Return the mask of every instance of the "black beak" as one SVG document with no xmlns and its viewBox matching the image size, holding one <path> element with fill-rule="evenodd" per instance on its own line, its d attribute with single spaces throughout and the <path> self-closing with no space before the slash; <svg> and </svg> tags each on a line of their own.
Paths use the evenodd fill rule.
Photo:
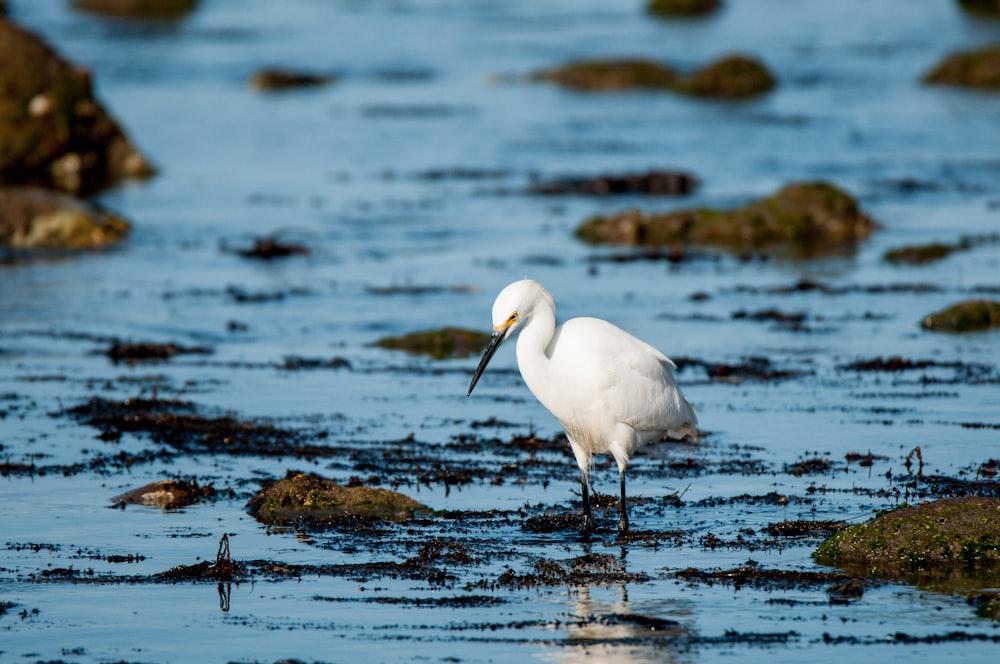
<svg viewBox="0 0 1000 664">
<path fill-rule="evenodd" d="M 503 332 L 494 332 L 490 340 L 485 349 L 471 381 L 467 393 L 467 397 L 471 394 L 480 377 L 490 360 L 506 338 L 506 330 Z"/>
</svg>

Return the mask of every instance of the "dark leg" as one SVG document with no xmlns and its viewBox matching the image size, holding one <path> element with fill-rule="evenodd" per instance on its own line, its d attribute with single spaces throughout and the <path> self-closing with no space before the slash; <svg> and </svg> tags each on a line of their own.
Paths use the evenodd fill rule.
<svg viewBox="0 0 1000 664">
<path fill-rule="evenodd" d="M 581 493 L 583 505 L 584 521 L 581 532 L 587 533 L 591 532 L 592 526 L 592 520 L 590 500 L 589 496 L 588 477 L 586 471 L 581 471 Z"/>
<path fill-rule="evenodd" d="M 620 491 L 621 495 L 620 502 L 620 517 L 618 526 L 620 532 L 627 532 L 629 528 L 629 524 L 627 510 L 625 483 L 625 473 L 623 468 L 620 472 Z"/>
</svg>

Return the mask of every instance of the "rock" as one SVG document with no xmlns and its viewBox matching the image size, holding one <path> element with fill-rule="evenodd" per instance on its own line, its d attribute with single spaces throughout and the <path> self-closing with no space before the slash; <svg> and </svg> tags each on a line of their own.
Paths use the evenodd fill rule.
<svg viewBox="0 0 1000 664">
<path fill-rule="evenodd" d="M 761 64 L 751 57 L 739 55 L 731 55 L 713 62 L 679 81 L 677 91 L 681 93 L 695 96 L 725 99 L 744 99 L 762 94 L 775 87 L 775 80 L 771 73 Z"/>
<path fill-rule="evenodd" d="M 986 16 L 1000 16 L 1000 0 L 958 0 L 960 6 L 964 9 L 970 12 Z"/>
<path fill-rule="evenodd" d="M 179 480 L 165 480 L 151 483 L 144 486 L 113 497 L 112 502 L 117 506 L 123 506 L 127 504 L 154 506 L 166 509 L 174 509 L 199 502 L 205 498 L 209 498 L 215 495 L 215 490 L 211 484 L 201 486 L 194 482 Z"/>
<path fill-rule="evenodd" d="M 687 17 L 707 15 L 716 11 L 721 5 L 721 0 L 648 0 L 646 7 L 647 12 L 658 17 Z"/>
<path fill-rule="evenodd" d="M 175 18 L 183 16 L 195 8 L 198 0 L 73 0 L 72 6 L 77 9 L 90 12 L 121 17 L 148 18 Z"/>
<path fill-rule="evenodd" d="M 89 72 L 73 67 L 36 36 L 0 18 L 0 78 L 4 83 L 4 91 L 0 98 L 0 184 L 34 184 L 82 195 L 90 194 L 126 178 L 149 177 L 154 171 L 146 159 L 133 147 L 122 130 L 93 97 Z"/>
<path fill-rule="evenodd" d="M 317 475 L 289 471 L 284 478 L 265 487 L 248 502 L 249 511 L 257 520 L 269 525 L 284 525 L 312 521 L 321 521 L 332 517 L 359 516 L 398 520 L 410 517 L 415 510 L 427 510 L 425 506 L 409 497 L 391 490 L 361 486 L 343 486 Z"/>
<path fill-rule="evenodd" d="M 947 85 L 990 90 L 1000 90 L 1000 45 L 972 51 L 960 52 L 949 55 L 924 76 L 924 83 Z"/>
<path fill-rule="evenodd" d="M 875 223 L 861 211 L 853 197 L 832 185 L 824 182 L 790 183 L 773 195 L 734 210 L 694 209 L 655 213 L 630 210 L 590 219 L 577 228 L 576 235 L 588 243 L 642 246 L 663 246 L 675 244 L 687 244 L 715 246 L 741 253 L 783 248 L 798 256 L 808 257 L 826 254 L 866 238 L 876 227 Z"/>
<path fill-rule="evenodd" d="M 916 265 L 935 262 L 948 256 L 958 249 L 954 246 L 938 242 L 922 245 L 913 245 L 885 251 L 883 258 L 886 262 L 894 264 L 907 264 Z"/>
<path fill-rule="evenodd" d="M 444 359 L 466 357 L 481 351 L 489 341 L 490 336 L 480 332 L 457 328 L 448 327 L 440 329 L 416 332 L 397 337 L 389 336 L 378 340 L 375 345 L 385 349 L 394 350 L 400 350 L 415 354 L 424 354 L 429 355 L 434 359 Z"/>
<path fill-rule="evenodd" d="M 250 86 L 261 91 L 279 91 L 294 88 L 323 86 L 334 82 L 335 77 L 328 74 L 319 74 L 281 69 L 263 69 L 254 74 L 249 81 Z"/>
<path fill-rule="evenodd" d="M 1000 302 L 982 299 L 973 299 L 959 302 L 927 316 L 920 322 L 923 328 L 931 331 L 956 333 L 977 332 L 1000 328 Z"/>
<path fill-rule="evenodd" d="M 546 81 L 573 89 L 585 91 L 614 91 L 634 89 L 665 90 L 687 95 L 715 98 L 739 99 L 760 95 L 775 86 L 775 79 L 765 67 L 753 58 L 741 55 L 730 55 L 717 60 L 685 77 L 666 65 L 647 59 L 596 59 L 575 61 L 558 68 L 537 72 L 531 75 L 532 80 Z"/>
<path fill-rule="evenodd" d="M 698 179 L 687 173 L 652 170 L 642 173 L 627 173 L 623 175 L 600 175 L 592 177 L 566 177 L 533 183 L 528 189 L 529 194 L 546 195 L 582 195 L 599 196 L 640 194 L 645 195 L 685 195 L 694 191 L 698 185 Z"/>
<path fill-rule="evenodd" d="M 72 250 L 101 248 L 118 242 L 125 238 L 132 228 L 128 221 L 95 205 L 84 202 L 66 195 L 37 188 L 0 186 L 0 247 L 18 250 L 51 249 L 62 250 Z"/>
<path fill-rule="evenodd" d="M 920 580 L 949 579 L 959 582 L 965 577 L 987 577 L 1000 581 L 1000 499 L 983 497 L 960 497 L 922 503 L 915 506 L 906 506 L 878 516 L 872 521 L 850 527 L 834 535 L 820 545 L 814 553 L 815 560 L 821 564 L 836 566 L 858 575 L 897 579 Z"/>
</svg>

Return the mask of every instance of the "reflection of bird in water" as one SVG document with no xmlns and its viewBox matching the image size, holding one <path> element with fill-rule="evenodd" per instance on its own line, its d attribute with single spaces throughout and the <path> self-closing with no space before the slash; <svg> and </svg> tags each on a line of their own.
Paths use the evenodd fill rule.
<svg viewBox="0 0 1000 664">
<path fill-rule="evenodd" d="M 622 663 L 674 662 L 674 653 L 684 648 L 690 630 L 677 621 L 659 618 L 634 612 L 627 599 L 625 588 L 621 588 L 621 597 L 616 601 L 593 599 L 589 587 L 576 588 L 577 600 L 574 606 L 575 621 L 567 624 L 567 640 L 558 646 L 558 652 L 550 652 L 546 658 L 569 664 L 578 662 L 615 664 Z"/>
<path fill-rule="evenodd" d="M 516 333 L 520 333 L 516 348 L 517 361 L 522 377 L 533 394 L 555 417 L 564 428 L 580 469 L 585 531 L 591 529 L 592 521 L 588 487 L 588 474 L 593 453 L 610 453 L 618 464 L 621 496 L 619 530 L 628 531 L 625 489 L 625 469 L 634 452 L 645 444 L 660 440 L 664 435 L 679 438 L 692 431 L 697 423 L 695 412 L 676 384 L 673 375 L 674 363 L 661 352 L 610 323 L 596 318 L 573 318 L 556 327 L 554 298 L 534 280 L 522 280 L 509 285 L 500 292 L 492 306 L 493 333 L 470 383 L 468 394 L 472 392 L 481 374 L 500 345 Z"/>
</svg>

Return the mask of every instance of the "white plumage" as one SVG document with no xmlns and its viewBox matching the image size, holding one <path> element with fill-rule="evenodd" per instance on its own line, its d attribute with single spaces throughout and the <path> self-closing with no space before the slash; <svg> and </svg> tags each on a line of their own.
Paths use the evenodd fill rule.
<svg viewBox="0 0 1000 664">
<path fill-rule="evenodd" d="M 674 381 L 675 364 L 660 351 L 604 320 L 586 317 L 573 318 L 556 327 L 554 302 L 549 292 L 534 280 L 513 282 L 501 291 L 493 305 L 493 334 L 470 383 L 468 394 L 472 391 L 482 372 L 500 345 L 514 334 L 519 333 L 516 349 L 518 366 L 525 383 L 538 400 L 563 425 L 580 469 L 585 531 L 592 527 L 588 477 L 592 453 L 611 453 L 619 467 L 621 496 L 619 530 L 628 530 L 624 475 L 627 465 L 635 451 L 647 443 L 659 440 L 665 435 L 678 438 L 692 431 L 697 423 L 696 414 Z"/>
</svg>

